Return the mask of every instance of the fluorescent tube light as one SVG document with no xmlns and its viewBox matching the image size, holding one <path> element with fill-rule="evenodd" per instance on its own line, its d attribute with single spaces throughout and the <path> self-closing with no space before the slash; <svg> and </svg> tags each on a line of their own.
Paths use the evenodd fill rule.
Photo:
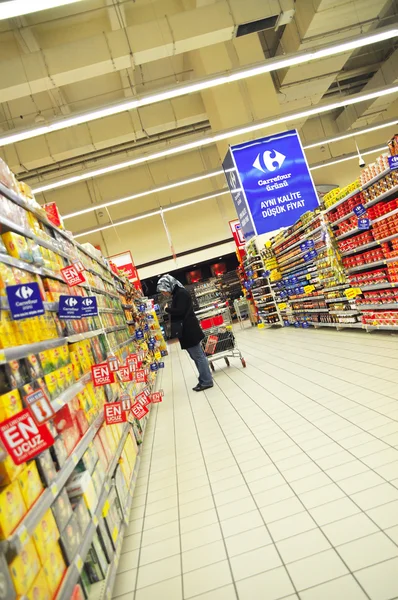
<svg viewBox="0 0 398 600">
<path fill-rule="evenodd" d="M 303 146 L 304 149 L 308 149 L 321 146 L 327 144 L 355 137 L 378 130 L 397 124 L 398 120 L 394 118 L 394 120 L 387 122 L 374 126 L 360 129 L 356 130 L 351 130 L 349 133 L 334 137 L 322 140 L 318 142 Z"/>
<path fill-rule="evenodd" d="M 75 238 L 82 237 L 82 236 L 116 227 L 122 225 L 153 216 L 161 214 L 161 209 L 157 210 L 151 211 L 137 216 L 122 220 L 115 221 L 111 224 L 99 227 L 94 228 L 74 235 Z M 230 193 L 229 189 L 227 189 L 216 193 L 177 204 L 163 208 L 162 206 L 163 213 L 167 212 L 188 206 L 197 203 L 222 196 Z"/>
<path fill-rule="evenodd" d="M 323 163 L 319 165 L 315 165 L 309 168 L 311 171 L 327 167 L 347 161 L 355 159 L 359 160 L 358 159 L 358 155 L 356 152 L 355 154 L 338 159 Z M 387 147 L 385 145 L 378 148 L 364 152 L 362 150 L 360 155 L 365 156 L 383 151 L 387 152 Z"/>
<path fill-rule="evenodd" d="M 309 49 L 290 55 L 281 56 L 271 61 L 267 61 L 253 67 L 240 69 L 222 75 L 209 77 L 193 83 L 173 87 L 161 92 L 146 95 L 141 98 L 118 103 L 91 111 L 77 114 L 73 116 L 56 120 L 51 123 L 9 134 L 0 136 L 0 146 L 10 144 L 99 119 L 163 101 L 202 91 L 226 84 L 239 81 L 266 73 L 329 57 L 341 53 L 351 51 L 364 46 L 393 38 L 398 36 L 398 27 L 387 27 L 366 35 L 358 35 L 342 43 L 334 43 L 327 46 L 313 50 Z"/>
<path fill-rule="evenodd" d="M 63 215 L 63 220 L 96 211 L 101 209 L 113 206 L 132 200 L 144 197 L 149 195 L 194 183 L 220 175 L 224 175 L 224 170 L 217 170 L 202 175 L 179 181 L 145 191 L 128 196 L 112 201 L 90 207 L 86 209 Z"/>
<path fill-rule="evenodd" d="M 398 92 L 398 86 L 391 86 L 378 89 L 369 93 L 361 93 L 357 94 L 352 97 L 347 97 L 337 102 L 322 105 L 296 113 L 290 113 L 276 119 L 264 121 L 236 129 L 226 131 L 178 146 L 169 148 L 150 155 L 144 156 L 106 167 L 87 172 L 83 174 L 70 177 L 60 181 L 47 184 L 33 189 L 34 194 L 58 188 L 120 170 L 133 166 L 145 163 L 210 145 L 237 136 L 245 135 L 271 127 L 278 125 L 324 113 L 339 108 L 370 100 Z"/>
<path fill-rule="evenodd" d="M 4 2 L 0 2 L 0 20 L 7 19 L 15 17 L 33 13 L 44 10 L 63 6 L 82 1 L 83 0 L 11 0 Z"/>
</svg>

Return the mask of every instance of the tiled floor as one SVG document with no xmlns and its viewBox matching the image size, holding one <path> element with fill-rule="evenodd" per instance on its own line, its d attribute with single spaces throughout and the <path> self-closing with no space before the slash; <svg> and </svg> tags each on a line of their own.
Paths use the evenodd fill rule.
<svg viewBox="0 0 398 600">
<path fill-rule="evenodd" d="M 221 362 L 217 363 L 214 388 L 201 394 L 190 391 L 197 379 L 190 359 L 173 344 L 163 377 L 165 401 L 155 406 L 148 425 L 134 503 L 114 590 L 114 598 L 125 600 L 282 600 L 392 600 L 398 598 L 398 337 L 352 331 L 279 329 L 263 331 L 250 328 L 238 333 L 238 343 L 248 362 L 245 370 L 236 359 L 229 369 Z"/>
</svg>

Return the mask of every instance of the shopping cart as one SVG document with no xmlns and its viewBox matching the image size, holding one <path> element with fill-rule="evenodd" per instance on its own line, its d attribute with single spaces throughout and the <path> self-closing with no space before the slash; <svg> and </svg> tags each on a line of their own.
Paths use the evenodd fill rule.
<svg viewBox="0 0 398 600">
<path fill-rule="evenodd" d="M 197 314 L 200 319 L 200 325 L 206 337 L 201 341 L 203 349 L 208 359 L 211 369 L 216 370 L 213 363 L 217 360 L 224 359 L 227 366 L 230 366 L 229 356 L 239 358 L 243 367 L 246 367 L 246 362 L 239 349 L 236 344 L 236 339 L 233 331 L 231 314 L 227 303 L 222 303 L 218 305 L 215 305 L 205 312 L 199 310 Z"/>
</svg>

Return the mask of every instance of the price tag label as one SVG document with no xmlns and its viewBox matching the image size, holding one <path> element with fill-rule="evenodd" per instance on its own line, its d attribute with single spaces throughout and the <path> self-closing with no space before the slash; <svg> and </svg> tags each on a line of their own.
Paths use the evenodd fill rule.
<svg viewBox="0 0 398 600">
<path fill-rule="evenodd" d="M 315 290 L 315 286 L 313 285 L 308 285 L 304 287 L 304 290 L 305 294 L 309 294 L 313 291 Z"/>
<path fill-rule="evenodd" d="M 343 292 L 348 299 L 353 299 L 362 294 L 362 292 L 360 288 L 349 288 Z"/>
<path fill-rule="evenodd" d="M 258 329 L 263 329 L 265 327 L 264 323 L 258 323 Z"/>
<path fill-rule="evenodd" d="M 99 523 L 98 519 L 96 515 L 94 515 L 92 520 L 95 527 L 97 527 Z"/>
<path fill-rule="evenodd" d="M 309 273 L 307 273 L 306 276 L 306 278 L 308 281 L 311 280 L 312 275 Z"/>
<path fill-rule="evenodd" d="M 370 227 L 370 220 L 366 218 L 359 218 L 358 221 L 358 229 L 364 230 L 368 230 Z"/>
<path fill-rule="evenodd" d="M 287 303 L 279 303 L 278 306 L 280 310 L 283 310 L 287 308 Z"/>
<path fill-rule="evenodd" d="M 83 567 L 83 561 L 80 555 L 77 555 L 75 559 L 75 564 L 78 571 L 81 572 Z"/>
<path fill-rule="evenodd" d="M 109 500 L 106 500 L 103 507 L 102 511 L 102 515 L 105 519 L 110 509 L 110 505 Z"/>
<path fill-rule="evenodd" d="M 51 492 L 54 498 L 58 495 L 58 486 L 54 483 L 50 486 Z"/>
<path fill-rule="evenodd" d="M 160 352 L 159 351 L 155 352 L 155 356 L 154 354 L 156 360 L 160 360 L 161 358 L 162 357 Z"/>
<path fill-rule="evenodd" d="M 27 530 L 25 526 L 22 526 L 20 531 L 18 534 L 18 538 L 21 545 L 24 546 L 29 539 L 28 531 Z"/>
</svg>

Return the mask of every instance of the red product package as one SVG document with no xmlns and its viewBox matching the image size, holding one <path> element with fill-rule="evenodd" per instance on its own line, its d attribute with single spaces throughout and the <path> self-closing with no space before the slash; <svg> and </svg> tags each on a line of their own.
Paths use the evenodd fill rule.
<svg viewBox="0 0 398 600">
<path fill-rule="evenodd" d="M 61 227 L 63 228 L 62 218 L 58 210 L 58 208 L 55 202 L 51 202 L 51 203 L 44 204 L 43 207 L 45 209 L 47 216 L 48 220 L 52 223 L 57 227 Z"/>
</svg>

